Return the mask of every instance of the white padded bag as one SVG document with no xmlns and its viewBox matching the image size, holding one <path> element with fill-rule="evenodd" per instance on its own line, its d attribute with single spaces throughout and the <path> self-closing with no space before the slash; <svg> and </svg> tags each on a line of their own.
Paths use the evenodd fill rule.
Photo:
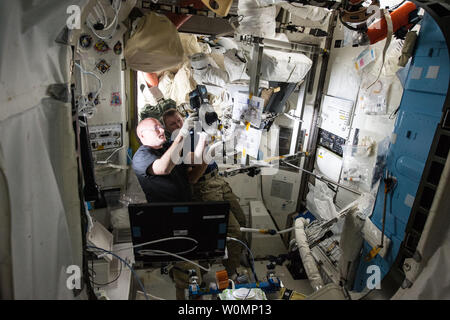
<svg viewBox="0 0 450 320">
<path fill-rule="evenodd" d="M 139 21 L 135 32 L 125 45 L 124 55 L 128 66 L 132 69 L 151 73 L 164 71 L 177 66 L 183 62 L 183 57 L 184 53 L 178 32 L 174 24 L 165 16 L 153 12 L 149 12 Z"/>
</svg>

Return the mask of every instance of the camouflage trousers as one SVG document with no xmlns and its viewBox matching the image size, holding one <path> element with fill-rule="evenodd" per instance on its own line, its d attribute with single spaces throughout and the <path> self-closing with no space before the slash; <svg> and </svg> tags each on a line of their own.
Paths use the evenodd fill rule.
<svg viewBox="0 0 450 320">
<path fill-rule="evenodd" d="M 239 204 L 238 198 L 233 193 L 231 188 L 227 182 L 217 175 L 217 170 L 205 175 L 193 187 L 193 201 L 229 201 L 230 205 L 230 211 L 228 223 L 227 236 L 235 238 L 243 241 L 244 239 L 240 229 L 241 226 L 246 226 L 246 219 L 243 211 Z M 177 300 L 181 300 L 185 298 L 184 290 L 189 287 L 189 277 L 186 271 L 190 269 L 195 269 L 199 278 L 198 283 L 200 284 L 202 280 L 200 269 L 187 262 L 177 262 L 171 270 L 171 276 L 175 283 Z M 236 269 L 240 266 L 240 259 L 243 246 L 239 242 L 233 241 L 227 241 L 228 258 L 222 262 L 229 276 L 235 273 Z M 199 265 L 204 265 L 200 261 Z"/>
<path fill-rule="evenodd" d="M 235 238 L 242 241 L 243 237 L 240 228 L 246 226 L 246 220 L 245 215 L 240 206 L 237 198 L 233 193 L 228 183 L 222 178 L 217 175 L 217 171 L 212 171 L 214 172 L 204 175 L 203 179 L 197 182 L 193 187 L 193 197 L 194 201 L 229 201 L 230 205 L 230 211 L 228 223 L 227 236 Z M 239 242 L 233 241 L 228 241 L 227 243 L 228 259 L 224 260 L 223 263 L 229 275 L 230 276 L 235 273 L 236 268 L 240 266 L 240 259 L 243 246 Z"/>
</svg>

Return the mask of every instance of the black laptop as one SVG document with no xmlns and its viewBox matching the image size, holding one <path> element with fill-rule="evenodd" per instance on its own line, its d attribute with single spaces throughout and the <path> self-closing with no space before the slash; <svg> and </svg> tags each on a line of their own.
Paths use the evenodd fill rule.
<svg viewBox="0 0 450 320">
<path fill-rule="evenodd" d="M 162 241 L 148 245 L 134 247 L 135 260 L 146 263 L 176 261 L 183 260 L 159 251 L 164 251 L 176 254 L 191 260 L 212 260 L 224 256 L 230 206 L 229 202 L 190 202 L 188 203 L 160 203 L 132 204 L 128 206 L 133 245 L 138 245 L 152 241 L 176 237 L 180 237 L 183 239 L 174 239 Z"/>
</svg>

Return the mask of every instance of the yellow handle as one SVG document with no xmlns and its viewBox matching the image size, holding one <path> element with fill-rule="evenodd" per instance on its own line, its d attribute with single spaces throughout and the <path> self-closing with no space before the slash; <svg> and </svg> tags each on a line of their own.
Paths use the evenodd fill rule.
<svg viewBox="0 0 450 320">
<path fill-rule="evenodd" d="M 366 263 L 367 262 L 370 261 L 377 256 L 380 251 L 381 251 L 382 247 L 376 246 L 377 247 L 373 247 L 371 251 L 369 253 L 365 258 Z"/>
</svg>

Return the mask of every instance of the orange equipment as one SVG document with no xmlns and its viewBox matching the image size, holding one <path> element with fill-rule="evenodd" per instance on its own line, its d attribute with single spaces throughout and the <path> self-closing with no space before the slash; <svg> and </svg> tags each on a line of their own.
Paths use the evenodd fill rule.
<svg viewBox="0 0 450 320">
<path fill-rule="evenodd" d="M 218 287 L 219 290 L 223 290 L 227 288 L 229 284 L 228 277 L 226 270 L 221 270 L 216 272 L 216 283 Z"/>
<path fill-rule="evenodd" d="M 149 88 L 158 86 L 159 82 L 159 81 L 158 77 L 156 73 L 151 73 L 143 72 L 144 78 Z"/>
<path fill-rule="evenodd" d="M 411 2 L 407 2 L 401 6 L 390 14 L 392 20 L 394 33 L 399 29 L 404 26 L 408 26 L 408 29 L 410 24 L 409 20 L 409 16 L 411 12 L 417 9 L 416 5 Z M 370 25 L 367 31 L 367 35 L 370 41 L 370 44 L 373 44 L 386 38 L 387 34 L 387 25 L 386 20 L 383 16 L 381 19 L 377 21 Z"/>
</svg>

